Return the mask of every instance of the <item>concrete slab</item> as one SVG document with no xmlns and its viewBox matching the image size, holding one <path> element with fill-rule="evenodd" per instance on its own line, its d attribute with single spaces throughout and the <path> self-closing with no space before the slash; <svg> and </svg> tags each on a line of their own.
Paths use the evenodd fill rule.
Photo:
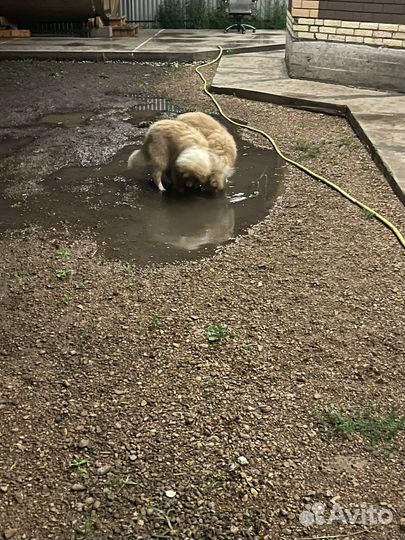
<svg viewBox="0 0 405 540">
<path fill-rule="evenodd" d="M 283 51 L 247 53 L 242 57 L 227 55 L 222 58 L 213 82 L 212 88 L 215 92 L 233 94 L 246 98 L 273 102 L 315 111 L 341 115 L 346 117 L 360 138 L 364 142 L 373 158 L 389 180 L 392 187 L 401 200 L 405 203 L 405 137 L 404 133 L 405 113 L 405 94 L 362 89 L 339 85 L 289 78 L 285 64 Z"/>
<path fill-rule="evenodd" d="M 259 30 L 254 34 L 250 32 L 245 34 L 229 33 L 219 30 L 157 30 L 141 29 L 138 36 L 131 38 L 53 38 L 37 37 L 25 39 L 11 39 L 0 43 L 0 59 L 22 59 L 33 58 L 40 59 L 85 60 L 100 61 L 104 60 L 147 61 L 190 61 L 213 58 L 217 55 L 219 45 L 235 54 L 260 50 L 284 49 L 285 43 L 285 31 Z"/>
</svg>

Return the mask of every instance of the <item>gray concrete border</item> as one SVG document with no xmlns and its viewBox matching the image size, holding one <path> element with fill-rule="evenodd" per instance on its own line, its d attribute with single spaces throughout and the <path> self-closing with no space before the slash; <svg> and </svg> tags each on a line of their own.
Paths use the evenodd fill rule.
<svg viewBox="0 0 405 540">
<path fill-rule="evenodd" d="M 252 55 L 249 60 L 249 68 L 250 80 L 242 65 L 237 69 L 237 59 L 223 58 L 215 76 L 211 89 L 214 93 L 232 95 L 242 98 L 271 103 L 322 113 L 345 117 L 361 141 L 365 145 L 373 160 L 386 177 L 391 187 L 402 203 L 405 204 L 405 180 L 404 175 L 405 153 L 405 142 L 402 128 L 402 139 L 394 141 L 401 149 L 392 152 L 390 148 L 386 149 L 381 141 L 383 133 L 387 139 L 398 129 L 398 122 L 403 123 L 405 110 L 400 109 L 405 104 L 404 95 L 380 92 L 373 90 L 365 90 L 343 86 L 289 78 L 285 68 L 283 56 L 276 53 L 260 54 L 255 60 Z M 372 106 L 376 107 L 375 116 L 381 118 L 370 122 L 365 111 L 372 111 Z M 394 114 L 396 125 L 384 125 L 384 119 Z"/>
<path fill-rule="evenodd" d="M 98 62 L 107 60 L 132 62 L 147 61 L 166 61 L 189 62 L 209 60 L 219 54 L 217 45 L 221 45 L 226 52 L 230 51 L 234 54 L 242 54 L 263 51 L 280 50 L 285 48 L 285 33 L 281 31 L 259 30 L 254 34 L 228 34 L 218 30 L 149 30 L 140 30 L 140 35 L 133 38 L 43 38 L 11 39 L 0 43 L 0 59 L 17 59 L 92 61 Z"/>
<path fill-rule="evenodd" d="M 228 95 L 232 95 L 240 98 L 272 103 L 315 112 L 345 117 L 361 141 L 366 147 L 375 163 L 385 176 L 394 192 L 401 202 L 405 205 L 405 194 L 398 183 L 393 173 L 382 159 L 374 145 L 355 117 L 351 112 L 349 107 L 345 105 L 337 105 L 333 103 L 328 104 L 300 98 L 294 98 L 272 94 L 241 89 L 220 88 L 213 85 L 209 89 L 214 93 Z"/>
<path fill-rule="evenodd" d="M 380 47 L 347 43 L 339 43 L 326 41 L 296 40 L 287 35 L 286 44 L 286 63 L 290 77 L 295 78 L 312 80 L 330 83 L 398 92 L 405 92 L 405 50 L 386 47 Z"/>
<path fill-rule="evenodd" d="M 148 61 L 189 63 L 197 61 L 211 60 L 217 56 L 218 50 L 209 50 L 194 52 L 163 52 L 138 50 L 132 51 L 117 51 L 113 52 L 109 51 L 11 51 L 13 50 L 3 51 L 0 48 L 0 60 L 26 60 L 33 59 L 37 60 L 76 61 L 89 61 L 98 62 L 111 61 L 140 62 Z M 260 51 L 284 50 L 284 45 L 280 44 L 266 45 L 246 47 L 233 50 L 232 54 L 237 55 Z"/>
</svg>

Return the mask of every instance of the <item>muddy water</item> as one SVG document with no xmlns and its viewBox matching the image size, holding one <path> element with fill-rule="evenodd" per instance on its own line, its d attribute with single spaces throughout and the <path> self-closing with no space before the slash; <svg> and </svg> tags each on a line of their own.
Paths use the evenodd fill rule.
<svg viewBox="0 0 405 540">
<path fill-rule="evenodd" d="M 10 137 L 0 139 L 0 159 L 16 152 L 27 145 L 31 143 L 34 139 L 34 137 L 27 136 L 29 137 L 14 138 Z"/>
<path fill-rule="evenodd" d="M 93 114 L 92 112 L 78 112 L 76 113 L 72 113 L 52 114 L 46 115 L 42 117 L 38 122 L 42 124 L 47 124 L 60 126 L 69 128 L 78 126 L 89 122 Z"/>
<path fill-rule="evenodd" d="M 73 228 L 79 236 L 88 231 L 96 235 L 101 250 L 107 257 L 143 264 L 193 258 L 209 255 L 219 245 L 231 241 L 250 226 L 262 220 L 274 204 L 282 189 L 282 164 L 272 151 L 258 149 L 242 141 L 238 133 L 234 133 L 239 151 L 237 170 L 224 194 L 214 195 L 197 192 L 182 195 L 168 192 L 160 194 L 145 173 L 141 178 L 130 178 L 125 165 L 132 150 L 140 145 L 142 138 L 118 152 L 112 161 L 100 167 L 66 167 L 48 176 L 42 184 L 43 192 L 20 201 L 0 197 L 0 231 L 22 228 L 28 224 L 46 228 L 67 225 Z M 159 117 L 161 111 L 154 111 L 138 109 L 123 119 L 128 122 L 151 121 Z M 91 117 L 80 112 L 87 122 Z M 72 121 L 76 122 L 81 119 L 76 116 Z M 63 118 L 64 126 L 68 119 Z"/>
</svg>

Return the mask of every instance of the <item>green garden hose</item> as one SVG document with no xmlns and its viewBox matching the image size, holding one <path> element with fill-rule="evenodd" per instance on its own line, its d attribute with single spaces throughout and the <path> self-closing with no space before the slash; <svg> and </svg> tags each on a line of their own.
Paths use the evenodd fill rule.
<svg viewBox="0 0 405 540">
<path fill-rule="evenodd" d="M 383 216 L 354 197 L 334 183 L 301 164 L 284 155 L 272 137 L 267 133 L 260 129 L 248 125 L 242 124 L 230 118 L 222 109 L 220 105 L 214 96 L 209 90 L 209 86 L 207 81 L 200 69 L 218 62 L 221 58 L 223 54 L 222 46 L 218 46 L 219 52 L 216 58 L 196 68 L 195 70 L 203 81 L 204 85 L 204 92 L 211 98 L 221 115 L 232 124 L 260 134 L 270 142 L 279 156 L 285 161 L 293 165 L 313 178 L 322 182 L 338 192 L 347 199 L 361 208 L 371 217 L 374 217 L 389 229 L 391 230 L 398 240 L 403 248 L 405 248 L 405 238 L 393 224 Z"/>
</svg>

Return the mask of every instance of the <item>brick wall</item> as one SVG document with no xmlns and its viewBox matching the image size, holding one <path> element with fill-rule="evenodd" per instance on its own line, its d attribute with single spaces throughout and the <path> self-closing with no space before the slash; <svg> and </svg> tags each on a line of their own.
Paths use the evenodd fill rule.
<svg viewBox="0 0 405 540">
<path fill-rule="evenodd" d="M 320 0 L 319 13 L 319 18 L 328 19 L 337 19 L 349 21 L 386 23 L 389 24 L 403 24 L 405 19 L 405 4 L 404 0 L 370 0 L 366 1 L 354 0 Z"/>
<path fill-rule="evenodd" d="M 325 0 L 290 0 L 287 21 L 287 28 L 292 37 L 299 40 L 312 40 L 349 43 L 400 48 L 405 47 L 405 27 L 403 15 L 395 11 L 405 11 L 405 0 L 387 0 L 377 2 L 373 0 L 367 2 L 340 0 L 329 1 Z"/>
</svg>

